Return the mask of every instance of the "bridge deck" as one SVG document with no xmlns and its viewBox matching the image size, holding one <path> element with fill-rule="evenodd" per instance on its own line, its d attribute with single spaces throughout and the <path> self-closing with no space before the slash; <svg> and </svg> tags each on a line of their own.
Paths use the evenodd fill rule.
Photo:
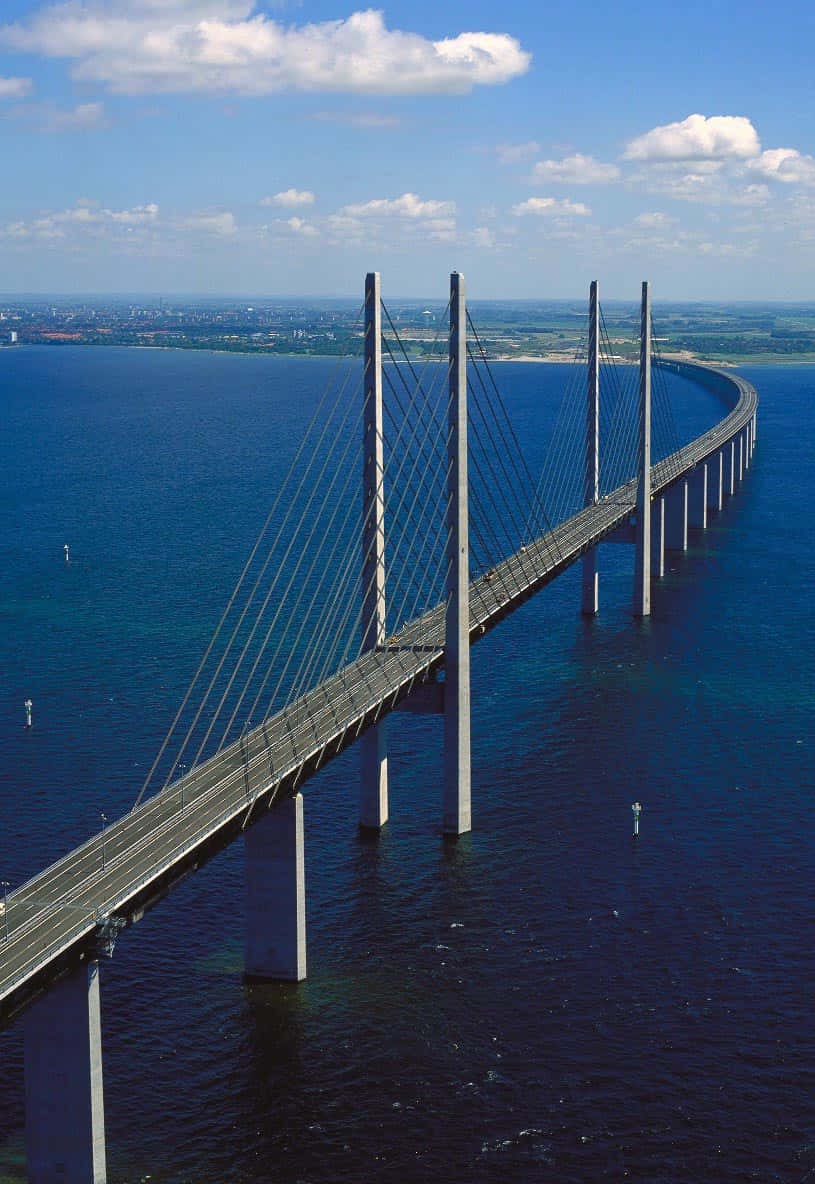
<svg viewBox="0 0 815 1184">
<path fill-rule="evenodd" d="M 246 828 L 254 812 L 266 809 L 279 794 L 290 792 L 443 667 L 444 605 L 439 605 L 389 639 L 387 646 L 365 654 L 315 689 L 159 793 L 20 887 L 7 899 L 8 940 L 0 944 L 0 1021 L 14 1013 L 59 970 L 63 961 L 91 948 L 100 918 L 111 914 L 136 921 L 147 905 L 165 893 L 174 882 Z M 597 504 L 583 510 L 505 560 L 490 577 L 472 582 L 470 590 L 471 644 L 634 514 L 637 482 L 631 481 Z M 753 417 L 758 397 L 751 385 L 738 377 L 707 370 L 707 383 L 719 387 L 728 384 L 737 405 L 716 427 L 652 469 L 652 490 L 655 497 L 724 444 Z"/>
</svg>

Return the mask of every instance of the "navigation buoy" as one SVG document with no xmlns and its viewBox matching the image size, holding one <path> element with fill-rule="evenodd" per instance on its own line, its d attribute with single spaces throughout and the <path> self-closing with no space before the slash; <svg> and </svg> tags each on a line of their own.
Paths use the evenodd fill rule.
<svg viewBox="0 0 815 1184">
<path fill-rule="evenodd" d="M 632 803 L 633 821 L 633 836 L 638 838 L 639 828 L 639 819 L 642 809 L 642 805 L 638 802 Z"/>
<path fill-rule="evenodd" d="M 27 698 L 24 704 L 26 715 L 26 727 L 30 728 L 32 725 L 32 715 L 33 703 L 31 699 Z"/>
<path fill-rule="evenodd" d="M 69 555 L 69 545 L 65 543 L 64 548 L 65 559 L 66 563 L 70 562 Z"/>
</svg>

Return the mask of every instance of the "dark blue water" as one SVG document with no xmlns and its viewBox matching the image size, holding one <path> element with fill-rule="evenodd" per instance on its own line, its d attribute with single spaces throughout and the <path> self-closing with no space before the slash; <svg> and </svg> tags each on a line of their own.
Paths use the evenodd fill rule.
<svg viewBox="0 0 815 1184">
<path fill-rule="evenodd" d="M 103 1026 L 109 1173 L 112 1182 L 479 1181 L 803 1181 L 815 1178 L 815 1026 L 813 1019 L 812 657 L 814 563 L 811 546 L 813 369 L 748 370 L 761 395 L 757 454 L 740 493 L 655 588 L 649 622 L 630 617 L 632 556 L 623 547 L 602 549 L 601 615 L 588 624 L 578 616 L 578 572 L 568 572 L 473 650 L 473 834 L 452 845 L 439 837 L 441 731 L 437 720 L 400 716 L 391 724 L 391 822 L 376 842 L 358 835 L 356 754 L 351 750 L 306 787 L 309 980 L 300 986 L 246 986 L 242 975 L 243 877 L 241 845 L 225 851 L 122 937 L 103 971 Z M 34 348 L 0 352 L 4 428 L 0 442 L 0 739 L 2 743 L 0 874 L 15 885 L 130 805 L 269 505 L 323 382 L 328 362 L 179 353 Z M 563 375 L 557 367 L 505 365 L 497 373 L 530 455 L 539 457 Z M 19 1025 L 0 1036 L 0 1180 L 22 1181 L 22 1039 Z M 720 414 L 716 402 L 679 384 L 676 418 L 698 431 Z M 632 843 L 630 803 L 644 802 L 639 843 Z M 34 700 L 35 727 L 23 729 L 25 697 Z"/>
</svg>

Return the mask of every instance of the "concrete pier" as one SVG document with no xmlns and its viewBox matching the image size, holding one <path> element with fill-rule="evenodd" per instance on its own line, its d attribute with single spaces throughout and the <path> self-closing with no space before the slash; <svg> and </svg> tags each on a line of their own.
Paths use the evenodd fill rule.
<svg viewBox="0 0 815 1184">
<path fill-rule="evenodd" d="M 671 550 L 687 551 L 688 543 L 688 479 L 683 479 L 678 482 L 668 491 L 666 505 L 666 547 Z"/>
<path fill-rule="evenodd" d="M 735 492 L 736 470 L 736 449 L 735 440 L 731 440 L 726 444 L 724 449 L 725 467 L 725 491 L 731 498 Z"/>
<path fill-rule="evenodd" d="M 720 450 L 713 455 L 708 463 L 708 481 L 707 504 L 709 510 L 721 512 L 723 505 L 724 479 L 724 452 Z"/>
<path fill-rule="evenodd" d="M 450 278 L 450 306 L 447 505 L 445 675 L 443 829 L 446 834 L 459 835 L 471 830 L 470 668 L 469 617 L 469 559 L 466 342 L 466 313 L 464 277 L 454 272 Z"/>
<path fill-rule="evenodd" d="M 51 987 L 26 1013 L 24 1027 L 26 1153 L 29 1184 L 105 1184 L 106 1174 L 99 979 L 99 963 L 87 962 Z"/>
<path fill-rule="evenodd" d="M 688 512 L 689 526 L 702 529 L 707 529 L 708 489 L 708 468 L 707 463 L 700 463 L 694 470 L 689 480 L 688 499 L 689 497 Z"/>
<path fill-rule="evenodd" d="M 245 970 L 248 977 L 295 981 L 306 978 L 305 879 L 303 798 L 299 793 L 277 803 L 246 832 L 247 924 Z"/>
</svg>

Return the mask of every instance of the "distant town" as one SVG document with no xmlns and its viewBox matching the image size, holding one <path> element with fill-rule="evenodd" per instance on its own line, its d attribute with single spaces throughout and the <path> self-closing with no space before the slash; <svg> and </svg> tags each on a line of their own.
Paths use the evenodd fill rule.
<svg viewBox="0 0 815 1184">
<path fill-rule="evenodd" d="M 363 333 L 360 306 L 349 300 L 309 300 L 152 298 L 0 297 L 0 346 L 47 345 L 110 345 L 307 355 L 333 355 L 358 351 Z M 662 353 L 723 363 L 754 362 L 815 362 L 815 305 L 683 303 L 654 306 L 655 344 Z M 576 301 L 473 301 L 469 308 L 484 349 L 492 359 L 571 360 L 586 338 L 587 307 Z M 384 326 L 386 336 L 395 331 L 410 354 L 421 358 L 445 349 L 446 309 L 440 302 L 402 301 L 389 304 Z M 603 305 L 606 347 L 617 358 L 634 361 L 638 355 L 639 310 L 636 304 L 611 301 Z"/>
</svg>

